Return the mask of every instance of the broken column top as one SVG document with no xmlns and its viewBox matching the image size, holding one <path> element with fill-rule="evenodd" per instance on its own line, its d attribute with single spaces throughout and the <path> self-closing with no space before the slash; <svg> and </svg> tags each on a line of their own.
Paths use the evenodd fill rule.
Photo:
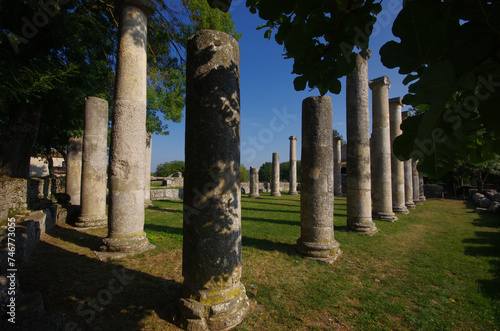
<svg viewBox="0 0 500 331">
<path fill-rule="evenodd" d="M 150 15 L 154 13 L 156 9 L 156 4 L 151 0 L 122 0 L 120 4 L 121 5 L 131 5 L 140 8 L 146 15 Z"/>
<path fill-rule="evenodd" d="M 389 77 L 385 76 L 383 76 L 369 81 L 369 86 L 372 90 L 375 86 L 380 85 L 387 85 L 389 89 L 390 87 L 390 81 Z"/>
<path fill-rule="evenodd" d="M 402 102 L 402 98 L 400 97 L 395 97 L 397 98 L 393 98 L 389 99 L 389 103 L 391 104 L 395 104 L 403 106 L 404 104 Z"/>
<path fill-rule="evenodd" d="M 296 136 L 291 136 L 290 135 L 289 140 L 298 140 L 298 137 Z"/>
</svg>

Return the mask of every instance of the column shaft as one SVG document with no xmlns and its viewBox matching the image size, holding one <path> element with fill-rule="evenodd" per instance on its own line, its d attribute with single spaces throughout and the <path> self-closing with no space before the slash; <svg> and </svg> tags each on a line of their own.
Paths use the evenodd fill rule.
<svg viewBox="0 0 500 331">
<path fill-rule="evenodd" d="M 272 173 L 271 192 L 271 196 L 281 196 L 280 191 L 280 168 L 279 157 L 279 153 L 273 153 L 272 156 Z"/>
<path fill-rule="evenodd" d="M 83 141 L 83 137 L 71 137 L 68 142 L 67 152 L 66 179 L 66 192 L 71 198 L 70 202 L 73 205 L 81 206 L 81 189 L 82 167 L 82 157 Z"/>
<path fill-rule="evenodd" d="M 332 130 L 332 102 L 330 97 L 309 97 L 302 102 L 302 158 L 301 181 L 301 235 L 297 242 L 297 250 L 301 254 L 314 259 L 328 263 L 332 263 L 340 255 L 339 244 L 334 238 L 333 215 L 333 167 Z"/>
<path fill-rule="evenodd" d="M 367 61 L 370 56 L 370 51 L 362 51 L 357 56 L 357 69 L 348 75 L 346 80 L 347 132 L 347 224 L 349 229 L 353 231 L 365 233 L 371 235 L 378 231 L 372 219 L 371 192 L 370 153 L 370 140 L 368 93 L 368 70 Z"/>
<path fill-rule="evenodd" d="M 292 195 L 296 195 L 298 194 L 297 189 L 297 170 L 296 147 L 296 143 L 298 139 L 299 138 L 295 136 L 291 136 L 289 137 L 290 141 L 290 150 L 289 173 L 289 194 Z"/>
<path fill-rule="evenodd" d="M 107 101 L 96 97 L 87 97 L 85 101 L 85 121 L 83 147 L 82 181 L 81 198 L 81 215 L 75 225 L 79 227 L 92 228 L 107 226 L 108 222 L 106 211 L 107 168 L 107 149 L 108 127 L 108 111 L 109 109 Z"/>
<path fill-rule="evenodd" d="M 420 200 L 420 190 L 419 173 L 417 169 L 417 163 L 414 159 L 411 160 L 412 164 L 412 174 L 413 194 L 413 201 L 416 205 L 420 205 L 422 204 Z"/>
<path fill-rule="evenodd" d="M 390 127 L 389 112 L 388 91 L 390 87 L 390 81 L 387 75 L 369 82 L 372 90 L 372 123 L 371 156 L 372 174 L 373 218 L 386 221 L 393 221 L 397 220 L 392 207 L 391 164 Z"/>
<path fill-rule="evenodd" d="M 152 145 L 152 133 L 150 132 L 146 132 L 146 144 L 145 159 L 146 163 L 145 170 L 145 198 L 144 202 L 145 206 L 150 206 L 152 202 L 151 201 L 151 167 Z"/>
<path fill-rule="evenodd" d="M 413 209 L 416 207 L 414 202 L 413 200 L 414 196 L 413 191 L 413 180 L 412 159 L 404 161 L 404 174 L 405 196 L 405 204 L 408 209 Z M 402 119 L 403 121 L 410 116 L 410 111 L 406 111 L 402 113 Z"/>
<path fill-rule="evenodd" d="M 142 252 L 155 247 L 148 242 L 144 229 L 145 148 L 146 134 L 146 97 L 147 75 L 147 57 L 146 53 L 147 39 L 147 25 L 148 15 L 154 11 L 155 5 L 151 0 L 128 0 L 122 2 L 120 7 L 119 38 L 117 61 L 115 91 L 115 101 L 111 134 L 109 189 L 110 198 L 108 230 L 108 237 L 103 240 L 104 244 L 101 249 L 107 252 L 117 252 L 131 254 Z"/>
<path fill-rule="evenodd" d="M 342 141 L 342 137 L 335 137 L 333 138 L 334 172 L 334 195 L 339 196 L 337 195 L 342 195 L 342 175 L 341 170 L 342 166 L 341 155 Z"/>
<path fill-rule="evenodd" d="M 422 202 L 426 201 L 426 199 L 424 189 L 424 179 L 422 174 L 419 174 L 419 185 L 420 201 Z"/>
<path fill-rule="evenodd" d="M 254 198 L 258 198 L 260 197 L 259 190 L 259 169 L 254 167 L 250 167 L 250 193 L 249 197 Z"/>
<path fill-rule="evenodd" d="M 179 302 L 181 317 L 181 326 L 189 330 L 227 330 L 240 323 L 248 310 L 249 305 L 244 286 L 240 281 L 242 271 L 241 250 L 241 201 L 240 178 L 240 100 L 239 77 L 239 48 L 236 40 L 223 32 L 210 30 L 203 30 L 188 40 L 187 60 L 185 159 L 183 251 L 182 273 L 184 277 L 182 298 Z"/>
<path fill-rule="evenodd" d="M 393 210 L 395 213 L 406 214 L 409 212 L 405 204 L 405 193 L 404 170 L 404 164 L 395 156 L 392 145 L 395 138 L 403 133 L 400 128 L 402 117 L 401 111 L 402 107 L 402 100 L 399 96 L 398 98 L 389 99 L 390 117 L 390 126 L 391 148 L 391 170 L 392 192 L 392 198 Z"/>
</svg>

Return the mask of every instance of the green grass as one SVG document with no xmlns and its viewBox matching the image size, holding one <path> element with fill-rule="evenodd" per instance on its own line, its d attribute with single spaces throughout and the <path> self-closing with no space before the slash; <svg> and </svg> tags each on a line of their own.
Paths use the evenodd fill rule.
<svg viewBox="0 0 500 331">
<path fill-rule="evenodd" d="M 237 330 L 500 330 L 500 219 L 498 215 L 478 214 L 465 201 L 431 199 L 394 223 L 376 222 L 380 232 L 371 237 L 346 231 L 346 197 L 335 197 L 335 236 L 343 253 L 334 264 L 329 265 L 303 258 L 295 252 L 296 241 L 300 234 L 300 196 L 271 197 L 264 192 L 259 200 L 242 197 L 242 225 L 243 283 L 251 300 L 251 311 Z M 111 262 L 99 262 L 91 251 L 98 248 L 106 229 L 79 232 L 67 227 L 59 227 L 44 238 L 30 260 L 19 272 L 23 292 L 42 291 L 46 311 L 63 310 L 69 319 L 83 328 L 109 330 L 176 330 L 175 326 L 162 319 L 162 309 L 178 297 L 182 282 L 182 202 L 154 201 L 154 206 L 146 210 L 145 230 L 150 241 L 157 246 L 155 250 Z M 88 302 L 97 297 L 99 292 L 106 289 L 114 271 L 124 266 L 134 280 L 107 305 L 99 305 L 91 322 L 89 315 L 78 314 L 90 310 Z M 79 304 L 85 308 L 78 311 Z"/>
</svg>

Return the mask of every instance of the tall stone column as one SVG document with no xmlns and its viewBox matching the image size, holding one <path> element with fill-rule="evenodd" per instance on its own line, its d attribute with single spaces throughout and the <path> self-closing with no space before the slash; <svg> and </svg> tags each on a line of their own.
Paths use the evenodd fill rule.
<svg viewBox="0 0 500 331">
<path fill-rule="evenodd" d="M 419 173 L 419 185 L 420 201 L 422 202 L 426 201 L 426 199 L 424 189 L 424 180 L 423 175 Z"/>
<path fill-rule="evenodd" d="M 404 172 L 405 194 L 405 204 L 408 209 L 413 209 L 417 207 L 413 201 L 414 196 L 413 191 L 413 178 L 412 161 L 411 159 L 403 162 L 404 164 Z M 410 115 L 409 111 L 406 111 L 402 113 L 402 119 L 403 121 L 410 116 Z"/>
<path fill-rule="evenodd" d="M 334 195 L 337 196 L 342 195 L 342 179 L 341 166 L 342 168 L 341 159 L 342 137 L 333 137 L 333 149 L 334 171 Z"/>
<path fill-rule="evenodd" d="M 250 193 L 249 197 L 252 198 L 258 198 L 260 197 L 259 190 L 259 169 L 254 167 L 250 167 Z"/>
<path fill-rule="evenodd" d="M 296 195 L 298 194 L 297 189 L 297 171 L 296 148 L 296 142 L 298 141 L 298 137 L 296 136 L 291 136 L 289 137 L 290 143 L 290 150 L 289 173 L 289 194 L 292 195 Z"/>
<path fill-rule="evenodd" d="M 146 144 L 145 159 L 146 163 L 145 170 L 145 198 L 144 202 L 145 206 L 150 206 L 152 202 L 151 201 L 151 196 L 150 192 L 151 188 L 151 167 L 152 145 L 152 133 L 150 132 L 146 132 Z"/>
<path fill-rule="evenodd" d="M 302 107 L 302 153 L 301 186 L 301 235 L 297 242 L 297 251 L 307 257 L 328 263 L 335 261 L 340 253 L 339 244 L 334 238 L 333 215 L 334 198 L 333 193 L 333 159 L 332 136 L 332 102 L 330 97 L 310 97 L 303 100 Z"/>
<path fill-rule="evenodd" d="M 370 235 L 376 233 L 378 229 L 372 219 L 371 190 L 370 155 L 370 135 L 369 120 L 368 67 L 367 62 L 370 56 L 370 50 L 364 50 L 359 53 L 356 58 L 358 70 L 355 70 L 347 76 L 346 82 L 347 130 L 347 225 L 350 230 L 364 233 Z"/>
<path fill-rule="evenodd" d="M 422 205 L 422 203 L 420 200 L 420 190 L 419 173 L 417 169 L 417 163 L 414 159 L 410 160 L 412 163 L 412 174 L 413 194 L 413 201 L 415 205 Z"/>
<path fill-rule="evenodd" d="M 389 99 L 390 119 L 390 128 L 391 150 L 391 170 L 392 192 L 392 198 L 393 210 L 395 213 L 406 214 L 410 213 L 405 205 L 405 192 L 404 169 L 404 164 L 395 156 L 392 145 L 395 138 L 403 133 L 400 127 L 402 120 L 402 115 L 401 110 L 403 105 L 402 102 L 402 98 L 398 97 L 396 98 Z"/>
<path fill-rule="evenodd" d="M 147 39 L 147 17 L 155 11 L 155 3 L 150 0 L 126 0 L 120 2 L 119 41 L 118 47 L 115 92 L 115 101 L 111 134 L 110 165 L 109 182 L 110 188 L 109 192 L 110 196 L 108 234 L 101 249 L 107 252 L 118 252 L 128 254 L 134 254 L 154 248 L 147 239 L 144 230 L 144 200 L 145 164 L 146 116 L 147 57 L 146 53 Z"/>
<path fill-rule="evenodd" d="M 273 153 L 272 156 L 272 173 L 271 192 L 271 196 L 281 196 L 280 191 L 280 168 L 279 157 L 279 153 Z"/>
<path fill-rule="evenodd" d="M 81 192 L 81 213 L 79 218 L 75 225 L 78 227 L 89 228 L 106 227 L 108 223 L 108 218 L 106 212 L 107 167 L 108 113 L 109 109 L 107 101 L 96 97 L 87 97 L 85 101 L 85 121 L 83 143 L 82 185 Z"/>
<path fill-rule="evenodd" d="M 67 150 L 66 181 L 66 193 L 71 197 L 70 201 L 72 205 L 79 206 L 81 205 L 81 190 L 82 168 L 82 157 L 83 141 L 83 137 L 71 137 L 68 142 Z"/>
<path fill-rule="evenodd" d="M 241 322 L 248 310 L 249 305 L 244 286 L 240 281 L 242 272 L 241 249 L 241 213 L 240 168 L 240 99 L 239 76 L 239 48 L 236 40 L 223 32 L 210 30 L 203 30 L 189 39 L 187 50 L 187 61 L 185 159 L 183 255 L 182 272 L 184 278 L 182 298 L 179 302 L 181 326 L 191 330 L 228 330 Z"/>
<path fill-rule="evenodd" d="M 388 91 L 390 87 L 390 81 L 387 75 L 370 81 L 369 85 L 372 90 L 372 131 L 371 148 L 373 204 L 373 218 L 386 221 L 393 221 L 397 220 L 392 207 L 391 159 L 391 151 L 390 128 L 389 112 Z"/>
</svg>

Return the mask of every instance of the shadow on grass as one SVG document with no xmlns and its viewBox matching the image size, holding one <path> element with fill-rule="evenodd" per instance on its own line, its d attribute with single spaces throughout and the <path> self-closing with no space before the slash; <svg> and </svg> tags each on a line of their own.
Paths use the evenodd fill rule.
<svg viewBox="0 0 500 331">
<path fill-rule="evenodd" d="M 260 222 L 264 222 L 269 223 L 286 225 L 295 226 L 300 226 L 300 221 L 294 221 L 280 220 L 272 219 L 260 218 L 256 218 L 242 217 L 242 221 Z"/>
<path fill-rule="evenodd" d="M 289 255 L 299 255 L 296 251 L 296 245 L 278 242 L 274 242 L 266 239 L 260 239 L 243 236 L 242 239 L 242 247 L 252 247 L 256 248 L 260 250 L 271 251 L 277 251 Z"/>
<path fill-rule="evenodd" d="M 62 311 L 66 317 L 64 330 L 144 330 L 141 320 L 155 311 L 177 300 L 180 294 L 181 284 L 172 280 L 156 277 L 146 273 L 122 267 L 120 261 L 102 262 L 97 259 L 65 250 L 41 240 L 27 263 L 19 269 L 18 274 L 23 293 L 30 293 L 38 291 L 42 294 L 45 310 L 52 313 L 58 311 Z M 68 236 L 68 232 L 58 228 L 50 232 L 51 236 L 70 241 L 72 236 Z"/>
<path fill-rule="evenodd" d="M 50 235 L 61 240 L 72 243 L 80 247 L 87 248 L 91 250 L 99 250 L 100 246 L 102 245 L 102 241 L 105 236 L 102 237 L 74 229 L 64 227 L 56 226 L 56 228 L 50 232 Z"/>
<path fill-rule="evenodd" d="M 182 236 L 183 234 L 183 228 L 176 227 L 172 227 L 163 225 L 149 224 L 145 224 L 144 226 L 145 232 L 153 231 L 158 232 L 163 232 L 171 234 L 174 234 Z"/>
<path fill-rule="evenodd" d="M 484 296 L 490 297 L 495 300 L 500 300 L 500 216 L 493 214 L 483 214 L 479 213 L 477 218 L 473 220 L 473 225 L 484 229 L 484 231 L 478 231 L 474 232 L 474 238 L 468 238 L 463 240 L 463 243 L 471 245 L 466 246 L 464 250 L 464 255 L 492 258 L 489 262 L 491 268 L 489 271 L 493 277 L 493 279 L 480 279 L 476 281 L 478 283 Z M 469 200 L 465 202 L 467 208 L 475 208 L 475 204 Z M 500 311 L 497 311 L 497 318 L 500 319 Z M 487 231 L 489 227 L 492 231 Z"/>
<path fill-rule="evenodd" d="M 300 208 L 297 210 L 292 210 L 274 209 L 273 208 L 267 209 L 260 209 L 256 208 L 242 207 L 242 210 L 245 211 L 250 211 L 254 212 L 255 211 L 270 212 L 289 213 L 300 213 Z M 280 205 L 278 206 L 282 206 L 284 205 Z"/>
</svg>

